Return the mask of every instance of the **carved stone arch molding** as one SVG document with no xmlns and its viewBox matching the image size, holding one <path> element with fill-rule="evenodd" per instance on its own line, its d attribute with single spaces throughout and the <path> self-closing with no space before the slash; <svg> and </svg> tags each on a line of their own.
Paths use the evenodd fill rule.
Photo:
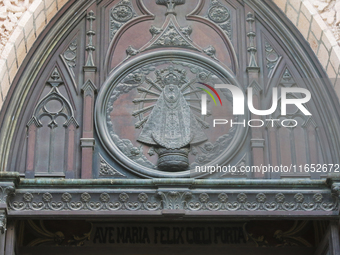
<svg viewBox="0 0 340 255">
<path fill-rule="evenodd" d="M 103 158 L 108 169 L 115 170 L 128 178 L 195 177 L 220 178 L 221 176 L 190 175 L 190 169 L 207 164 L 248 164 L 253 165 L 270 162 L 268 149 L 269 135 L 263 130 L 257 134 L 239 126 L 233 129 L 228 127 L 209 140 L 205 138 L 208 125 L 212 125 L 211 116 L 215 113 L 229 112 L 227 116 L 220 115 L 219 119 L 231 117 L 232 99 L 227 91 L 219 91 L 223 100 L 223 108 L 209 101 L 208 118 L 200 116 L 200 94 L 196 90 L 199 82 L 214 85 L 218 83 L 231 83 L 244 91 L 251 85 L 260 108 L 269 105 L 262 99 L 267 94 L 270 80 L 277 81 L 284 65 L 294 63 L 294 80 L 303 79 L 305 87 L 310 90 L 314 99 L 311 109 L 315 112 L 316 120 L 306 120 L 306 130 L 312 134 L 322 122 L 326 127 L 319 131 L 318 139 L 322 140 L 326 163 L 339 162 L 340 140 L 340 108 L 338 99 L 328 78 L 314 54 L 297 30 L 271 1 L 251 0 L 196 0 L 197 5 L 189 7 L 189 1 L 174 0 L 169 2 L 158 0 L 152 1 L 136 0 L 70 1 L 43 33 L 35 44 L 14 82 L 1 114 L 0 151 L 0 171 L 18 171 L 24 175 L 27 168 L 26 162 L 30 148 L 24 142 L 27 130 L 26 126 L 38 101 L 48 94 L 41 89 L 46 85 L 41 77 L 47 73 L 51 73 L 57 62 L 65 86 L 60 91 L 73 108 L 75 135 L 73 144 L 67 139 L 68 146 L 78 149 L 70 163 L 69 174 L 65 173 L 66 178 L 98 178 L 99 163 Z M 175 92 L 177 101 L 184 109 L 182 117 L 171 115 L 175 118 L 190 118 L 190 123 L 199 123 L 199 128 L 188 126 L 175 127 L 184 134 L 173 144 L 159 134 L 163 124 L 160 117 L 153 134 L 146 132 L 152 121 L 142 114 L 156 108 L 153 119 L 165 113 L 175 114 L 169 98 Z M 170 159 L 175 155 L 169 155 L 169 150 L 180 156 L 181 171 L 166 171 L 161 161 L 154 160 L 155 154 Z M 129 29 L 143 23 L 142 39 L 133 37 Z M 120 102 L 126 102 L 118 117 L 115 110 L 121 107 Z M 211 40 L 211 44 L 202 43 L 204 35 Z M 264 178 L 269 176 L 251 176 L 247 178 Z M 188 85 L 188 90 L 177 92 Z M 203 26 L 196 29 L 195 22 Z M 247 112 L 245 119 L 253 117 Z M 191 141 L 195 141 L 191 147 L 187 146 Z M 166 103 L 169 110 L 163 111 Z M 242 120 L 236 116 L 233 121 Z M 116 131 L 121 124 L 121 132 Z M 33 173 L 25 177 L 35 177 Z M 210 38 L 213 33 L 216 37 Z"/>
</svg>

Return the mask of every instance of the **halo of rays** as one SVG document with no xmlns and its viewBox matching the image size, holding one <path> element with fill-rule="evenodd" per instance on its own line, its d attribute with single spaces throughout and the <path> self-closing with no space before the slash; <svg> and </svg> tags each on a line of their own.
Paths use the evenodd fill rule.
<svg viewBox="0 0 340 255">
<path fill-rule="evenodd" d="M 135 123 L 135 128 L 139 129 L 142 128 L 147 121 L 151 112 L 155 106 L 157 102 L 159 97 L 164 90 L 165 86 L 160 76 L 159 72 L 156 71 L 156 79 L 154 80 L 146 76 L 144 81 L 137 89 L 141 96 L 133 100 L 134 104 L 138 105 L 137 110 L 133 111 L 132 116 L 133 116 L 139 119 L 139 121 Z M 180 87 L 180 91 L 188 103 L 189 106 L 193 115 L 196 119 L 202 126 L 205 129 L 209 128 L 209 123 L 205 122 L 205 117 L 211 116 L 211 112 L 209 110 L 206 116 L 201 117 L 194 113 L 201 114 L 201 98 L 202 90 L 193 85 L 198 82 L 198 77 L 197 77 L 189 81 L 185 78 L 185 83 Z M 210 101 L 208 99 L 208 104 Z"/>
</svg>

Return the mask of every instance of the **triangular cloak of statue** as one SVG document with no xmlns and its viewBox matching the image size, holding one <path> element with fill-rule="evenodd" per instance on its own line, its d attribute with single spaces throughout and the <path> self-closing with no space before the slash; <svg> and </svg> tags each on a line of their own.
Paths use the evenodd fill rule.
<svg viewBox="0 0 340 255">
<path fill-rule="evenodd" d="M 166 85 L 142 130 L 137 140 L 140 142 L 152 145 L 156 145 L 170 149 L 179 149 L 187 146 L 201 143 L 207 140 L 207 138 L 200 125 L 191 111 L 189 105 L 177 85 Z"/>
</svg>

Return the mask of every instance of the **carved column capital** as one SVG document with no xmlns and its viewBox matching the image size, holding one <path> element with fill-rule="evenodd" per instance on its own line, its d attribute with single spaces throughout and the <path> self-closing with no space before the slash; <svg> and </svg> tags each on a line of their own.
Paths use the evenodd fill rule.
<svg viewBox="0 0 340 255">
<path fill-rule="evenodd" d="M 20 178 L 18 173 L 6 172 L 0 172 L 0 252 L 4 246 L 4 234 L 6 233 L 7 219 L 7 208 L 9 197 L 15 193 L 15 186 L 19 181 Z"/>
<path fill-rule="evenodd" d="M 332 184 L 331 188 L 332 194 L 338 198 L 339 200 L 340 198 L 340 183 L 336 183 Z"/>
<path fill-rule="evenodd" d="M 340 201 L 340 174 L 331 173 L 333 174 L 328 174 L 327 179 L 327 184 L 330 186 L 333 196 L 337 198 L 338 202 Z"/>
<path fill-rule="evenodd" d="M 163 208 L 166 210 L 184 210 L 187 202 L 187 200 L 191 199 L 193 195 L 191 194 L 193 193 L 188 190 L 186 190 L 181 192 L 177 191 L 159 190 L 157 193 L 163 204 Z"/>
<path fill-rule="evenodd" d="M 0 204 L 5 204 L 7 203 L 7 199 L 9 195 L 14 194 L 15 190 L 14 184 L 12 183 L 1 183 L 0 181 Z"/>
</svg>

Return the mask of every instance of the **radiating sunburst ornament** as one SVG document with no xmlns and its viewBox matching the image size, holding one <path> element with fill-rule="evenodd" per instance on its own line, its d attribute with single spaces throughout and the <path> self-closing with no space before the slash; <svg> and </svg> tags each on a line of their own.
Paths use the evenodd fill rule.
<svg viewBox="0 0 340 255">
<path fill-rule="evenodd" d="M 209 127 L 209 124 L 194 112 L 200 113 L 201 109 L 197 106 L 191 105 L 190 101 L 200 105 L 200 100 L 201 90 L 197 89 L 194 85 L 197 81 L 197 77 L 189 81 L 186 78 L 186 70 L 177 68 L 170 64 L 167 68 L 155 71 L 155 80 L 145 76 L 145 83 L 146 87 L 142 86 L 137 88 L 141 96 L 133 101 L 139 108 L 131 114 L 140 119 L 135 125 L 136 129 L 142 129 L 137 141 L 154 147 L 159 156 L 158 163 L 158 168 L 167 171 L 179 171 L 187 169 L 189 165 L 188 159 L 188 155 L 191 145 L 196 145 L 205 142 L 207 138 L 203 130 Z M 208 115 L 212 114 L 209 111 Z"/>
</svg>

